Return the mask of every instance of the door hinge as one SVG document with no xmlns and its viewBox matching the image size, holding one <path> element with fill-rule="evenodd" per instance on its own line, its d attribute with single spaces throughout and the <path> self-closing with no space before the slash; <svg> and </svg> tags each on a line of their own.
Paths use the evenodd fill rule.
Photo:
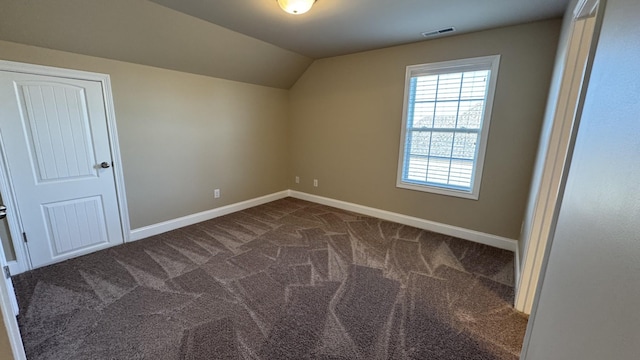
<svg viewBox="0 0 640 360">
<path fill-rule="evenodd" d="M 3 268 L 5 276 L 6 280 L 7 279 L 11 278 L 11 273 L 9 267 L 10 266 L 4 266 Z"/>
<path fill-rule="evenodd" d="M 23 240 L 26 244 L 28 241 L 27 237 L 26 232 L 24 232 L 22 233 L 23 237 Z"/>
</svg>

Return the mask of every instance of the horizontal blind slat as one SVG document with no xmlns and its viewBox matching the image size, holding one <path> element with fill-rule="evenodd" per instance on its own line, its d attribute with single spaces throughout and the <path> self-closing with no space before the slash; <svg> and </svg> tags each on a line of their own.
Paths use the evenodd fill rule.
<svg viewBox="0 0 640 360">
<path fill-rule="evenodd" d="M 416 76 L 411 98 L 412 114 L 411 125 L 407 130 L 407 162 L 405 172 L 406 179 L 418 182 L 457 186 L 463 188 L 471 187 L 474 166 L 485 103 L 489 70 L 474 71 Z"/>
</svg>

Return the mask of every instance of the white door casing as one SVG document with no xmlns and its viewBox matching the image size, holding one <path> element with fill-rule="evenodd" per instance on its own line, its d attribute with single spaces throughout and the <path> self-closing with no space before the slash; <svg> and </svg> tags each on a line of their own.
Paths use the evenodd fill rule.
<svg viewBox="0 0 640 360">
<path fill-rule="evenodd" d="M 0 281 L 0 312 L 4 322 L 5 330 L 7 334 L 11 348 L 9 356 L 13 355 L 14 360 L 26 360 L 26 357 L 16 317 L 18 314 L 18 307 L 12 282 L 10 278 L 5 278 L 3 273 L 2 275 L 5 281 Z M 5 254 L 1 245 L 0 247 L 0 264 L 2 267 L 6 266 Z M 8 349 L 4 349 L 5 351 L 9 351 Z M 7 355 L 6 352 L 2 355 Z"/>
<path fill-rule="evenodd" d="M 515 309 L 530 314 L 533 306 L 548 240 L 552 235 L 554 222 L 559 210 L 559 202 L 563 188 L 563 180 L 570 164 L 568 160 L 573 147 L 573 140 L 579 121 L 579 113 L 585 92 L 586 80 L 589 75 L 589 62 L 592 58 L 595 47 L 593 40 L 596 26 L 596 16 L 599 0 L 580 0 L 574 10 L 571 34 L 556 110 L 546 150 L 545 160 L 540 169 L 542 177 L 538 188 L 529 232 L 525 235 L 527 239 L 520 279 L 516 294 Z"/>
<path fill-rule="evenodd" d="M 13 314 L 15 316 L 19 315 L 19 310 L 17 301 L 14 289 L 6 259 L 4 251 L 2 246 L 0 246 L 0 270 L 2 270 L 1 275 L 4 283 Z"/>
<path fill-rule="evenodd" d="M 2 113 L 0 124 L 5 164 L 5 176 L 10 184 L 8 193 L 14 197 L 21 230 L 27 234 L 28 241 L 24 247 L 28 253 L 18 251 L 21 234 L 12 234 L 17 256 L 23 270 L 46 265 L 122 243 L 127 237 L 129 230 L 113 111 L 108 76 L 104 75 L 6 62 L 0 62 L 0 106 Z M 8 66 L 10 71 L 1 71 Z"/>
</svg>

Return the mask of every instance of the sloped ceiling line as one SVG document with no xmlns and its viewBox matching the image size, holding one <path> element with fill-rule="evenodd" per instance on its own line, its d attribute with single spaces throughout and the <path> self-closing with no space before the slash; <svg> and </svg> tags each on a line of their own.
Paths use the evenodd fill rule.
<svg viewBox="0 0 640 360">
<path fill-rule="evenodd" d="M 570 0 L 538 0 L 524 1 L 502 0 L 450 0 L 445 2 L 432 0 L 319 0 L 309 13 L 296 16 L 283 12 L 274 0 L 219 1 L 213 0 L 67 0 L 44 1 L 2 0 L 0 7 L 0 39 L 13 42 L 226 79 L 285 89 L 290 88 L 315 59 L 346 54 L 425 40 L 420 33 L 432 29 L 455 26 L 458 34 L 561 16 Z"/>
</svg>

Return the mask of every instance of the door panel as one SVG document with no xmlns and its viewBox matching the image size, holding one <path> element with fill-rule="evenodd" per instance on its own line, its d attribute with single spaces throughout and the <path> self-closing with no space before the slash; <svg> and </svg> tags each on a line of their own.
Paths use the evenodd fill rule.
<svg viewBox="0 0 640 360">
<path fill-rule="evenodd" d="M 0 129 L 5 140 L 6 157 L 23 227 L 28 239 L 27 247 L 33 268 L 46 265 L 122 243 L 123 237 L 112 166 L 105 169 L 99 165 L 103 162 L 112 163 L 103 93 L 100 82 L 48 76 L 26 74 L 0 71 L 0 105 L 3 115 L 0 119 Z"/>
<path fill-rule="evenodd" d="M 97 171 L 93 166 L 96 161 L 94 154 L 89 122 L 85 92 L 83 88 L 64 84 L 17 82 L 17 91 L 24 113 L 21 119 L 26 130 L 27 140 L 32 146 L 32 165 L 36 170 L 37 178 L 39 182 L 51 181 L 90 176 L 95 178 Z"/>
<path fill-rule="evenodd" d="M 70 200 L 43 205 L 46 220 L 46 224 L 52 247 L 51 252 L 56 257 L 79 251 L 88 247 L 108 243 L 108 236 L 104 225 L 105 221 L 101 197 L 95 196 L 88 198 Z"/>
</svg>

